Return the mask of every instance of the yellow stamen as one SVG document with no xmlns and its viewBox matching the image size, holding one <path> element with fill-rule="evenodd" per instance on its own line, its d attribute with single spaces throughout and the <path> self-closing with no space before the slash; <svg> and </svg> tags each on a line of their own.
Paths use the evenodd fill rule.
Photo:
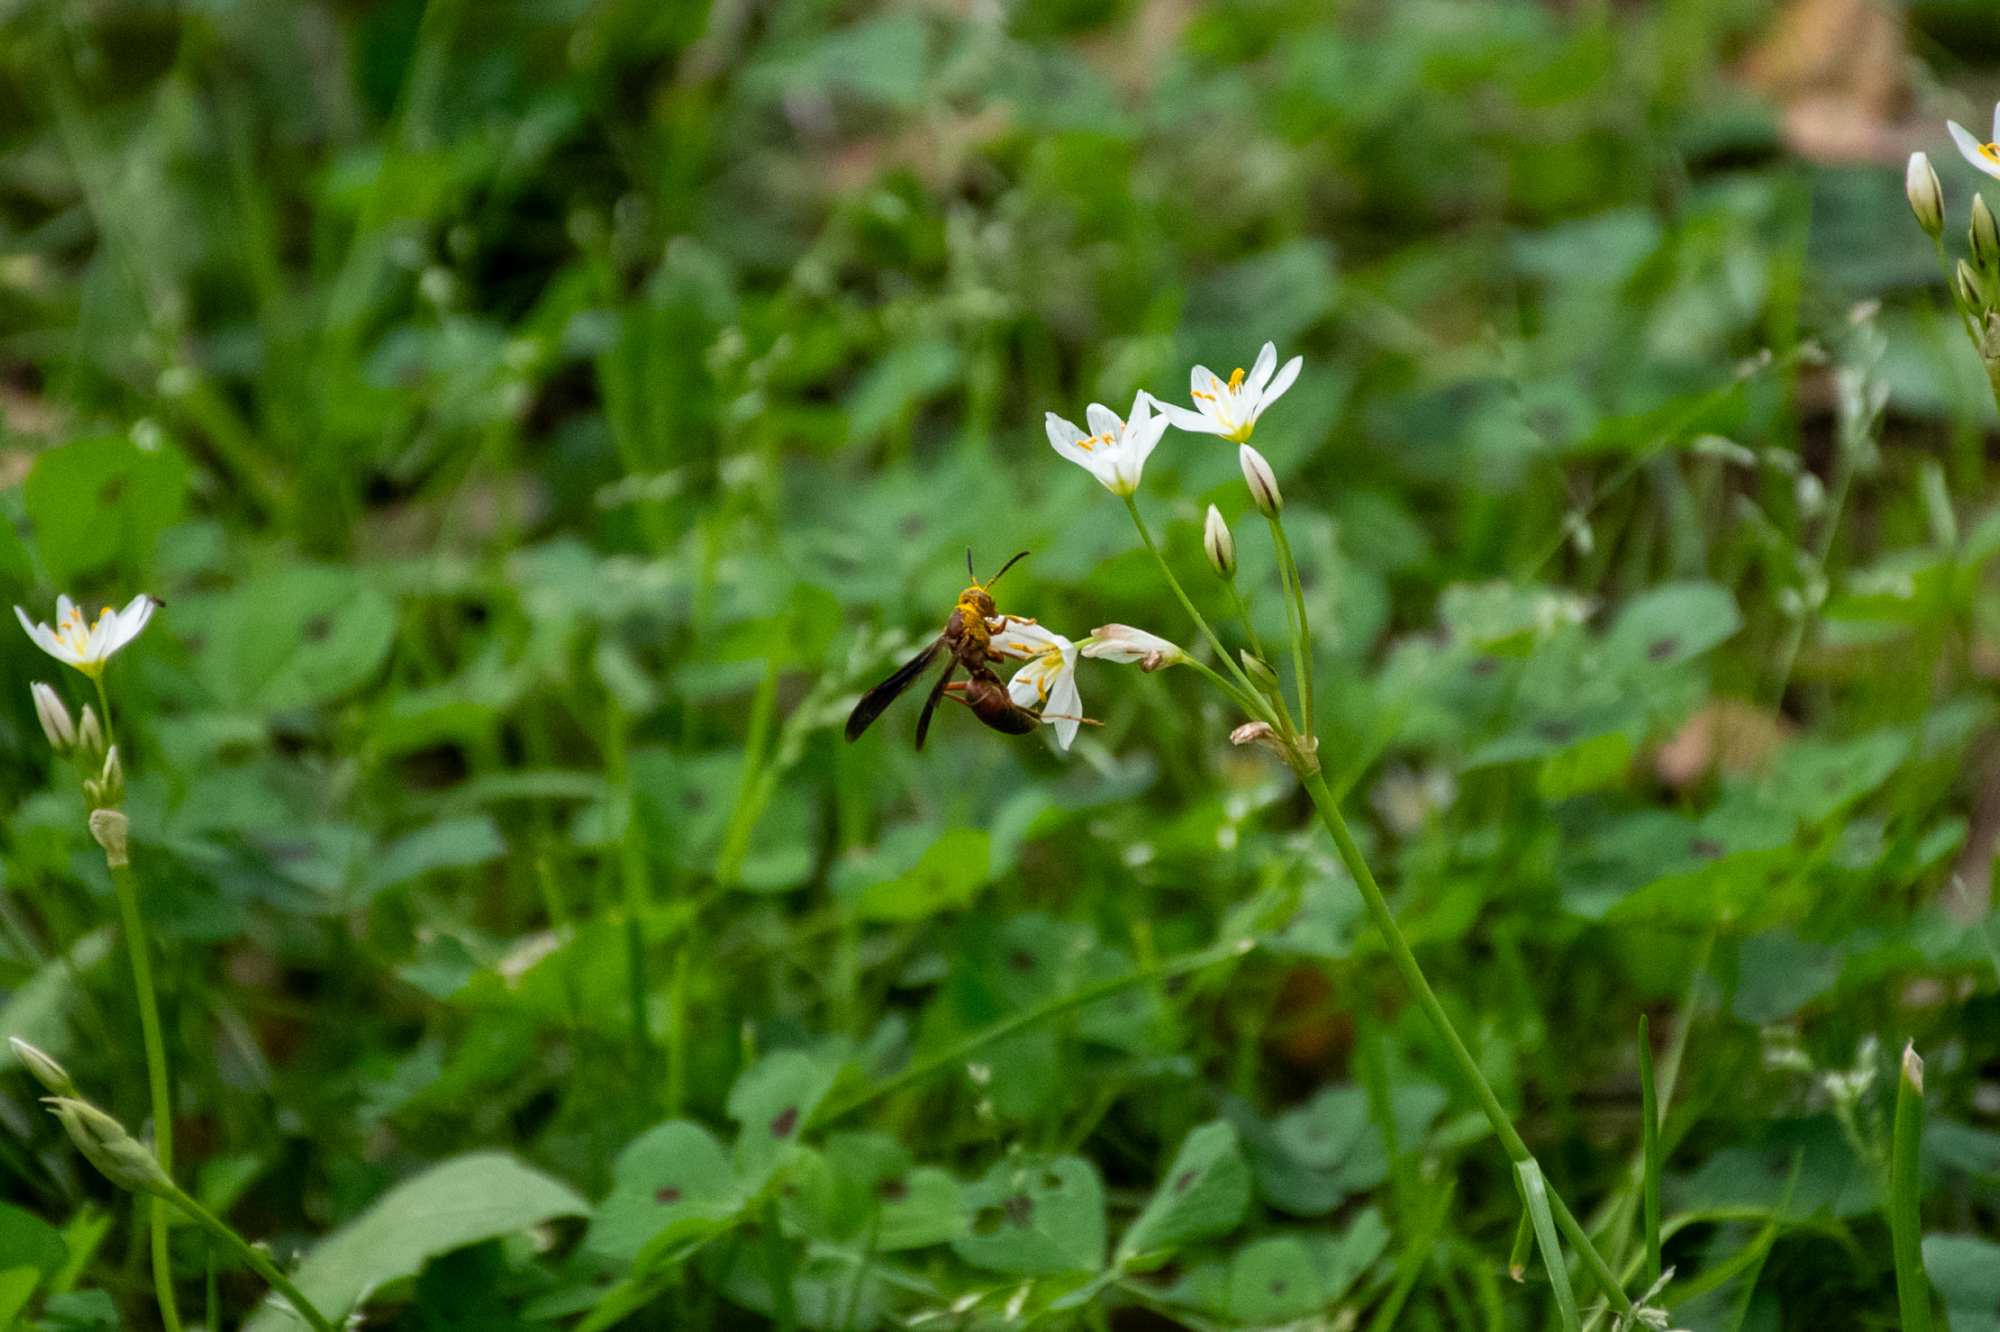
<svg viewBox="0 0 2000 1332">
<path fill-rule="evenodd" d="M 1980 146 L 1979 151 L 1986 159 L 2000 166 L 2000 144 L 1989 143 Z"/>
<path fill-rule="evenodd" d="M 1229 390 L 1233 393 L 1240 390 L 1245 377 L 1245 370 L 1239 366 L 1234 372 L 1228 386 Z"/>
</svg>

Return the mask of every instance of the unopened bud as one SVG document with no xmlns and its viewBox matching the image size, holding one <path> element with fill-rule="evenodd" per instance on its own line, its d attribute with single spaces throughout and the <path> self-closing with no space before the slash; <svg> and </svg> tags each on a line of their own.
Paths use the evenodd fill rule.
<svg viewBox="0 0 2000 1332">
<path fill-rule="evenodd" d="M 1267 693 L 1275 691 L 1279 688 L 1279 679 L 1274 670 L 1260 658 L 1246 650 L 1241 650 L 1239 655 L 1244 668 L 1251 681 Z"/>
<path fill-rule="evenodd" d="M 112 1183 L 130 1191 L 164 1197 L 170 1195 L 174 1187 L 153 1153 L 111 1116 L 79 1098 L 64 1096 L 44 1097 L 80 1152 Z"/>
<path fill-rule="evenodd" d="M 1239 459 L 1244 477 L 1258 511 L 1268 518 L 1276 518 L 1282 509 L 1283 501 L 1272 468 L 1261 454 L 1249 444 L 1241 444 L 1239 448 Z"/>
<path fill-rule="evenodd" d="M 1237 568 L 1236 550 L 1232 532 L 1218 508 L 1212 504 L 1207 509 L 1203 539 L 1204 549 L 1211 565 L 1223 579 L 1233 579 Z"/>
<path fill-rule="evenodd" d="M 52 1057 L 20 1038 L 10 1038 L 9 1043 L 18 1061 L 51 1095 L 75 1098 L 78 1094 L 68 1072 Z"/>
<path fill-rule="evenodd" d="M 1956 265 L 1955 274 L 1961 300 L 1973 312 L 1984 312 L 1988 304 L 1985 292 L 1985 285 L 1972 265 L 1961 258 Z"/>
<path fill-rule="evenodd" d="M 1232 745 L 1240 746 L 1248 744 L 1274 742 L 1275 734 L 1269 723 L 1261 721 L 1254 721 L 1240 725 L 1231 731 L 1229 738 Z"/>
<path fill-rule="evenodd" d="M 1920 151 L 1911 154 L 1906 171 L 1906 194 L 1914 214 L 1924 232 L 1934 239 L 1940 238 L 1943 226 L 1943 201 L 1939 179 L 1926 154 Z"/>
<path fill-rule="evenodd" d="M 62 699 L 49 684 L 36 682 L 31 685 L 31 692 L 41 726 L 53 749 L 61 754 L 77 741 L 75 726 Z"/>
<path fill-rule="evenodd" d="M 1981 195 L 1975 193 L 1969 231 L 1969 241 L 1974 265 L 1982 275 L 1988 275 L 2000 270 L 2000 227 L 1996 227 L 1995 218 Z"/>
<path fill-rule="evenodd" d="M 128 836 L 129 824 L 127 816 L 120 810 L 100 807 L 89 815 L 89 829 L 104 851 L 108 867 L 117 868 L 129 866 Z"/>
<path fill-rule="evenodd" d="M 86 703 L 83 708 L 77 734 L 78 742 L 86 753 L 93 758 L 104 751 L 105 741 L 102 726 L 92 705 Z"/>
</svg>

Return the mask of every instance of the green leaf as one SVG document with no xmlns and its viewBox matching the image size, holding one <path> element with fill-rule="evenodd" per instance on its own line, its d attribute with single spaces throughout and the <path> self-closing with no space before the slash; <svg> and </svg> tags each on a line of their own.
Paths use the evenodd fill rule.
<svg viewBox="0 0 2000 1332">
<path fill-rule="evenodd" d="M 396 634 L 396 611 L 390 600 L 346 567 L 301 564 L 286 566 L 257 578 L 220 600 L 201 627 L 189 641 L 204 679 L 226 705 L 269 710 L 311 706 L 336 698 L 370 679 L 385 658 Z"/>
<path fill-rule="evenodd" d="M 2000 1245 L 1971 1236 L 1931 1235 L 1922 1241 L 1923 1266 L 1931 1284 L 1945 1303 L 1951 1332 L 2000 1332 Z"/>
<path fill-rule="evenodd" d="M 965 1200 L 973 1215 L 971 1233 L 953 1243 L 953 1250 L 967 1263 L 990 1270 L 1031 1275 L 1097 1271 L 1104 1263 L 1106 1228 L 1103 1191 L 1094 1165 L 1082 1158 L 1067 1156 L 1052 1159 L 1019 1157 L 998 1161 L 983 1178 L 965 1190 Z"/>
<path fill-rule="evenodd" d="M 987 881 L 989 861 L 988 834 L 981 829 L 959 828 L 947 831 L 911 870 L 892 880 L 871 885 L 861 895 L 855 911 L 862 920 L 904 922 L 922 920 L 943 911 L 967 906 Z"/>
<path fill-rule="evenodd" d="M 1820 824 L 1847 805 L 1876 790 L 1894 774 L 1910 752 L 1910 737 L 1905 730 L 1888 728 L 1844 742 L 1810 739 L 1798 741 L 1782 750 L 1769 784 L 1771 800 L 1807 824 Z"/>
<path fill-rule="evenodd" d="M 1227 1122 L 1217 1121 L 1196 1128 L 1187 1136 L 1157 1191 L 1122 1239 L 1117 1253 L 1121 1262 L 1143 1253 L 1173 1248 L 1188 1242 L 1226 1233 L 1240 1223 L 1250 1198 L 1250 1171 L 1239 1148 L 1236 1131 Z"/>
<path fill-rule="evenodd" d="M 1318 1272 L 1305 1245 L 1297 1237 L 1271 1237 L 1252 1243 L 1239 1252 L 1230 1267 L 1228 1302 L 1230 1315 L 1247 1324 L 1264 1325 L 1299 1318 L 1322 1307 L 1324 1299 Z"/>
<path fill-rule="evenodd" d="M 836 1079 L 840 1062 L 794 1050 L 775 1052 L 760 1059 L 739 1076 L 728 1095 L 727 1111 L 742 1126 L 734 1150 L 734 1162 L 750 1194 L 760 1189 L 801 1134 Z"/>
<path fill-rule="evenodd" d="M 473 867 L 505 856 L 507 846 L 492 818 L 483 815 L 444 820 L 396 839 L 377 855 L 370 867 L 364 902 L 384 890 L 409 881 L 436 869 Z"/>
<path fill-rule="evenodd" d="M 90 1329 L 115 1328 L 121 1326 L 117 1308 L 107 1292 L 99 1289 L 53 1292 L 43 1303 L 43 1319 L 46 1326 L 64 1332 L 85 1332 Z"/>
<path fill-rule="evenodd" d="M 451 1158 L 396 1186 L 358 1218 L 315 1247 L 293 1275 L 296 1286 L 337 1326 L 371 1290 L 389 1281 L 417 1274 L 433 1258 L 466 1246 L 513 1233 L 558 1217 L 589 1214 L 589 1204 L 568 1186 L 501 1153 L 486 1152 Z M 249 1322 L 246 1332 L 297 1332 L 293 1317 L 265 1305 Z"/>
<path fill-rule="evenodd" d="M 1524 1201 L 1557 1305 L 1561 1323 L 1566 1332 L 1578 1332 L 1580 1322 L 1567 1267 L 1561 1252 L 1545 1182 L 1539 1167 L 1533 1159 L 1515 1163 Z"/>
<path fill-rule="evenodd" d="M 630 1262 L 656 1237 L 668 1232 L 691 1235 L 703 1228 L 726 1222 L 742 1205 L 738 1180 L 721 1145 L 707 1129 L 690 1121 L 674 1120 L 655 1126 L 629 1144 L 614 1163 L 612 1190 L 593 1212 L 587 1244 L 591 1251 L 619 1262 Z"/>
<path fill-rule="evenodd" d="M 134 573 L 147 567 L 158 534 L 181 518 L 186 490 L 186 465 L 179 452 L 166 445 L 147 450 L 120 436 L 78 441 L 40 454 L 24 485 L 24 496 L 34 535 L 50 578 L 60 587 L 74 583 L 78 577 L 116 562 Z"/>
<path fill-rule="evenodd" d="M 879 1251 L 888 1252 L 919 1248 L 956 1240 L 969 1233 L 970 1219 L 962 1185 L 949 1172 L 935 1167 L 919 1166 L 900 1180 L 885 1181 L 882 1207 L 873 1246 Z"/>
<path fill-rule="evenodd" d="M 1386 1251 L 1392 1236 L 1378 1209 L 1371 1206 L 1358 1213 L 1339 1239 L 1325 1239 L 1317 1253 L 1324 1297 L 1330 1301 L 1340 1299 L 1348 1290 Z"/>
<path fill-rule="evenodd" d="M 68 1248 L 59 1231 L 35 1215 L 0 1201 L 0 1254 L 10 1266 L 24 1263 L 37 1271 L 44 1281 L 63 1269 L 68 1259 Z"/>
<path fill-rule="evenodd" d="M 33 562 L 14 522 L 0 515 L 0 581 L 20 589 L 32 587 L 35 582 Z"/>
<path fill-rule="evenodd" d="M 1539 794 L 1546 800 L 1559 800 L 1615 786 L 1621 783 L 1631 766 L 1633 755 L 1632 743 L 1623 732 L 1615 731 L 1590 738 L 1544 759 L 1537 783 Z"/>
<path fill-rule="evenodd" d="M 1607 657 L 1625 669 L 1670 665 L 1691 659 L 1726 641 L 1742 627 L 1742 619 L 1731 593 L 1716 584 L 1701 582 L 1668 583 L 1653 589 L 1631 602 L 1615 621 L 1606 642 Z"/>
<path fill-rule="evenodd" d="M 33 1266 L 11 1266 L 0 1270 L 0 1332 L 9 1332 L 17 1316 L 25 1306 L 39 1284 L 43 1274 Z M 0 1244 L 4 1244 L 7 1237 L 0 1229 Z M 8 1261 L 12 1261 L 14 1256 L 10 1253 Z"/>
</svg>

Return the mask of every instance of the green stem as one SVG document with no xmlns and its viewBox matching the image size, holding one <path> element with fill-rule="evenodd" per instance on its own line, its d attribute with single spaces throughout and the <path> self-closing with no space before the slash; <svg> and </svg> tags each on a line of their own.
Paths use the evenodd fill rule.
<svg viewBox="0 0 2000 1332">
<path fill-rule="evenodd" d="M 625 712 L 615 697 L 607 697 L 605 758 L 608 776 L 623 818 L 619 833 L 628 969 L 628 1001 L 636 1080 L 644 1100 L 649 1101 L 652 1045 L 646 1008 L 649 989 L 643 919 L 647 909 L 648 893 L 644 850 L 627 771 Z"/>
<path fill-rule="evenodd" d="M 1649 1287 L 1659 1279 L 1662 1269 L 1660 1225 L 1660 1178 L 1662 1165 L 1659 1140 L 1659 1116 L 1648 1018 L 1642 1013 L 1639 1030 L 1639 1053 L 1642 1096 L 1643 1220 L 1647 1259 L 1647 1282 Z"/>
<path fill-rule="evenodd" d="M 794 1300 L 792 1256 L 783 1236 L 779 1204 L 774 1198 L 765 1205 L 764 1235 L 767 1276 L 772 1289 L 774 1322 L 778 1332 L 797 1332 L 797 1319 Z"/>
<path fill-rule="evenodd" d="M 1259 658 L 1268 660 L 1266 652 L 1260 637 L 1254 627 L 1250 613 L 1233 576 L 1228 576 L 1224 580 L 1230 594 L 1233 605 L 1242 621 L 1253 650 Z"/>
<path fill-rule="evenodd" d="M 176 1186 L 167 1197 L 153 1200 L 163 1209 L 171 1204 L 208 1232 L 233 1253 L 244 1261 L 285 1298 L 316 1332 L 333 1332 L 332 1325 L 265 1254 L 244 1240 L 231 1228 Z"/>
<path fill-rule="evenodd" d="M 1504 1150 L 1516 1165 L 1535 1161 L 1436 996 L 1403 935 L 1320 772 L 1303 770 L 1303 760 L 1295 760 L 1294 769 L 1317 807 L 1343 861 L 1362 894 L 1372 920 L 1383 937 L 1389 955 L 1446 1046 L 1465 1080 L 1469 1083 Z M 1617 1279 L 1560 1197 L 1551 1190 L 1547 1196 L 1557 1225 L 1575 1249 L 1585 1266 L 1617 1312 L 1624 1313 L 1633 1307 Z"/>
<path fill-rule="evenodd" d="M 1247 695 L 1254 698 L 1258 692 L 1252 681 L 1225 648 L 1183 589 L 1154 542 L 1139 513 L 1134 497 L 1128 494 L 1122 497 L 1145 546 L 1153 556 L 1174 593 L 1222 662 L 1228 666 Z M 1263 720 L 1272 721 L 1268 709 L 1258 709 L 1251 714 Z"/>
<path fill-rule="evenodd" d="M 154 1125 L 154 1150 L 162 1170 L 171 1176 L 173 1159 L 171 1086 L 146 938 L 140 914 L 135 880 L 129 865 L 110 866 L 121 924 L 131 962 L 140 1013 Z M 151 1203 L 151 1254 L 156 1294 L 166 1332 L 180 1332 L 181 1325 L 173 1292 L 165 1204 L 156 1198 Z"/>
<path fill-rule="evenodd" d="M 1314 695 L 1312 669 L 1311 635 L 1298 568 L 1280 518 L 1273 515 L 1269 520 L 1294 609 L 1293 650 L 1295 678 L 1299 690 L 1304 733 L 1309 736 L 1316 734 L 1314 727 Z"/>
<path fill-rule="evenodd" d="M 1922 1062 L 1911 1047 L 1904 1055 L 1895 1110 L 1891 1195 L 1892 1246 L 1903 1332 L 1929 1332 L 1932 1324 L 1928 1281 L 1923 1268 L 1920 1222 L 1921 1181 L 1919 1167 L 1923 1115 Z"/>
</svg>

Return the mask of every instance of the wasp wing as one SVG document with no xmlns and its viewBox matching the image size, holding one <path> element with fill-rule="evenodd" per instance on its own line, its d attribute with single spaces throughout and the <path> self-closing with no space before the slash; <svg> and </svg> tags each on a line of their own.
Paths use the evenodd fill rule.
<svg viewBox="0 0 2000 1332">
<path fill-rule="evenodd" d="M 846 722 L 845 737 L 851 742 L 857 739 L 892 702 L 911 687 L 934 663 L 943 650 L 943 640 L 940 636 L 889 677 L 873 688 L 859 700 Z"/>
<path fill-rule="evenodd" d="M 934 711 L 946 692 L 947 687 L 959 664 L 955 660 L 949 663 L 930 693 L 921 712 L 916 735 L 915 747 L 920 751 L 923 747 Z"/>
</svg>

